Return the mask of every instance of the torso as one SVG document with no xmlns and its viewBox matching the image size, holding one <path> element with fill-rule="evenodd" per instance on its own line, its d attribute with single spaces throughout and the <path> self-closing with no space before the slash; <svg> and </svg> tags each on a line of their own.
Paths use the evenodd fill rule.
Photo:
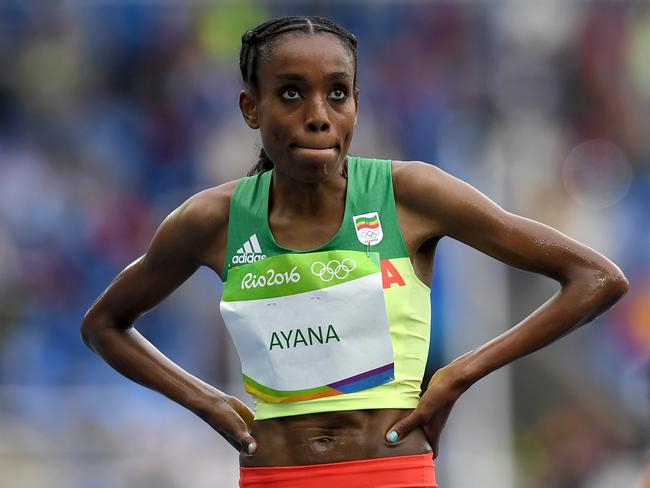
<svg viewBox="0 0 650 488">
<path fill-rule="evenodd" d="M 320 413 L 255 421 L 252 434 L 258 443 L 258 449 L 254 456 L 240 456 L 241 466 L 283 466 L 313 464 L 433 452 L 422 429 L 417 429 L 395 444 L 389 444 L 385 439 L 386 432 L 393 424 L 410 413 L 410 410 L 387 409 Z M 403 163 L 393 162 L 393 182 L 400 229 L 417 277 L 430 287 L 436 245 L 439 239 L 426 239 L 427 226 L 422 224 L 420 217 L 400 203 L 400 196 L 404 191 L 395 173 Z M 271 207 L 269 215 L 269 225 L 276 240 L 281 245 L 294 249 L 311 249 L 328 240 L 337 232 L 342 219 L 344 201 L 342 206 L 325 217 L 300 223 L 277 216 Z M 218 273 L 223 269 L 227 231 L 211 246 L 211 251 L 204 264 Z"/>
<path fill-rule="evenodd" d="M 389 444 L 385 439 L 385 433 L 396 422 L 407 415 L 411 411 L 392 409 L 373 410 L 349 411 L 302 415 L 264 420 L 255 422 L 251 433 L 258 443 L 258 449 L 254 456 L 240 455 L 240 465 L 245 467 L 260 466 L 283 466 L 317 464 L 433 452 L 421 428 L 416 429 L 396 444 Z"/>
</svg>

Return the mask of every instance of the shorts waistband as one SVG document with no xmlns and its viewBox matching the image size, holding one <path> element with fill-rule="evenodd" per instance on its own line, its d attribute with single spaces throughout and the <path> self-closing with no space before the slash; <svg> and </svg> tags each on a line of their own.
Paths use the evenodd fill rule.
<svg viewBox="0 0 650 488">
<path fill-rule="evenodd" d="M 332 488 L 359 488 L 363 487 L 382 488 L 437 488 L 435 477 L 435 464 L 431 453 L 388 457 L 330 463 L 295 466 L 261 467 L 240 467 L 240 488 Z"/>
</svg>

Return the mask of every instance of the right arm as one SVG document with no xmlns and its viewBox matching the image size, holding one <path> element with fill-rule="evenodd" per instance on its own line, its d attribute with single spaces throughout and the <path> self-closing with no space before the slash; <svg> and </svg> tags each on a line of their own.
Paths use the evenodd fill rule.
<svg viewBox="0 0 650 488">
<path fill-rule="evenodd" d="M 240 451 L 255 450 L 256 442 L 250 434 L 254 414 L 243 402 L 222 392 L 185 371 L 161 353 L 134 328 L 133 324 L 137 318 L 158 304 L 193 274 L 211 255 L 224 253 L 228 220 L 230 196 L 235 184 L 229 183 L 196 194 L 167 216 L 156 232 L 145 254 L 121 271 L 85 314 L 81 327 L 81 335 L 86 345 L 105 360 L 113 368 L 128 378 L 167 397 L 201 417 L 223 436 L 234 447 Z"/>
</svg>

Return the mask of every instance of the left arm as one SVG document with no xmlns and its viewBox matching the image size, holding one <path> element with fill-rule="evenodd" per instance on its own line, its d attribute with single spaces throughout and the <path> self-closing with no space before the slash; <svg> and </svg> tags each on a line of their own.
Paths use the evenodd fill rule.
<svg viewBox="0 0 650 488">
<path fill-rule="evenodd" d="M 425 239 L 447 235 L 507 264 L 524 270 L 543 274 L 558 281 L 562 287 L 559 292 L 517 325 L 485 344 L 461 356 L 436 372 L 430 381 L 428 389 L 414 413 L 393 427 L 401 438 L 416 425 L 422 425 L 437 451 L 438 436 L 455 400 L 474 383 L 496 369 L 545 346 L 592 320 L 612 306 L 628 289 L 627 279 L 616 265 L 594 250 L 541 223 L 507 212 L 473 187 L 436 167 L 422 163 L 394 163 L 395 194 L 398 202 L 426 228 Z M 446 408 L 439 402 L 445 395 L 447 402 Z"/>
</svg>

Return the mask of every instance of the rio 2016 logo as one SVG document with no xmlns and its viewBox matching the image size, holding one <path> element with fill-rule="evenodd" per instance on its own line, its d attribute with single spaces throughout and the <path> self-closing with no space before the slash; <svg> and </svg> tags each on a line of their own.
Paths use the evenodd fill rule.
<svg viewBox="0 0 650 488">
<path fill-rule="evenodd" d="M 248 272 L 243 278 L 241 284 L 241 289 L 247 289 L 270 286 L 278 286 L 290 283 L 297 283 L 301 278 L 300 274 L 297 271 L 297 266 L 294 266 L 291 270 L 283 273 L 279 273 L 272 269 L 268 269 L 265 274 L 258 275 Z"/>
<path fill-rule="evenodd" d="M 315 262 L 311 265 L 311 270 L 314 275 L 319 277 L 322 281 L 327 282 L 331 281 L 335 277 L 340 280 L 346 279 L 349 275 L 356 267 L 355 261 L 350 258 L 345 258 L 341 261 L 334 259 L 326 263 L 320 262 L 319 261 Z"/>
</svg>

